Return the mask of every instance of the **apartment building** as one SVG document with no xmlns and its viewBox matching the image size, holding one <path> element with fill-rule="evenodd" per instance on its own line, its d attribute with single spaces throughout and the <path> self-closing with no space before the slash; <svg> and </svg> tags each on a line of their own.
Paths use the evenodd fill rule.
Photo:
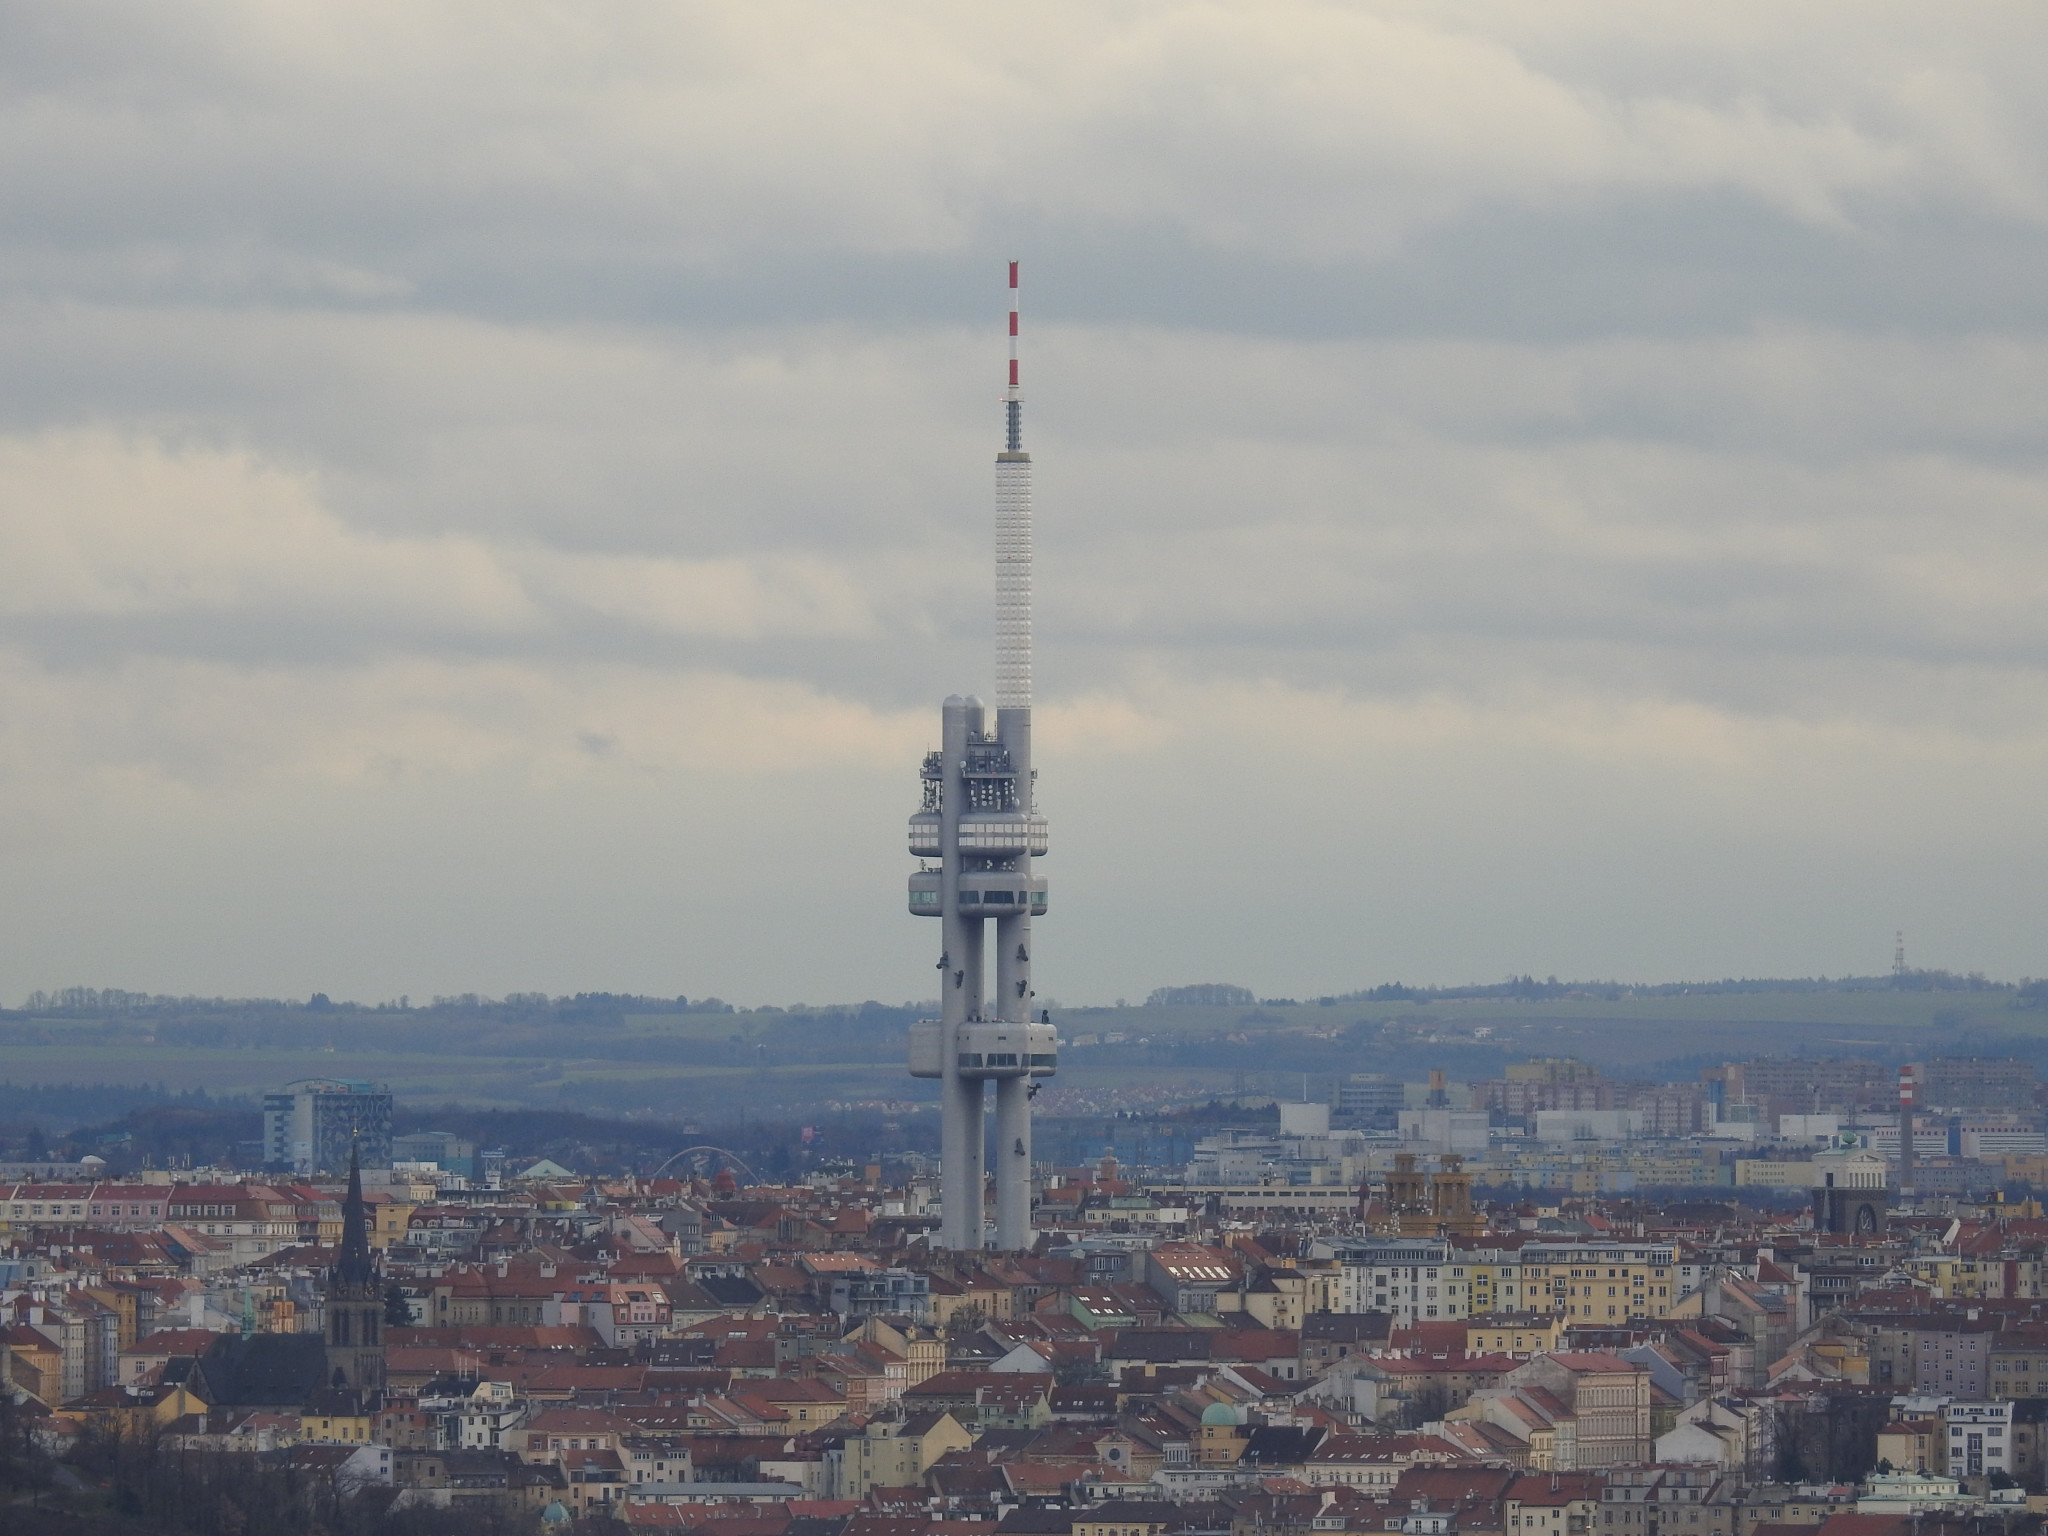
<svg viewBox="0 0 2048 1536">
<path fill-rule="evenodd" d="M 1997 1399 L 2048 1397 L 2048 1327 L 2010 1328 L 1996 1336 L 1988 1352 L 1990 1398 Z"/>
<path fill-rule="evenodd" d="M 1465 1347 L 1468 1354 L 1503 1354 L 1520 1356 L 1558 1348 L 1563 1341 L 1564 1325 L 1562 1318 L 1544 1314 L 1493 1313 L 1473 1316 L 1467 1322 Z"/>
<path fill-rule="evenodd" d="M 1567 1404 L 1576 1417 L 1576 1466 L 1580 1469 L 1646 1463 L 1651 1454 L 1650 1373 L 1632 1361 L 1602 1352 L 1566 1351 L 1534 1357 L 1504 1378 L 1503 1388 L 1539 1387 Z"/>
<path fill-rule="evenodd" d="M 1991 1355 L 1998 1322 L 1959 1310 L 1955 1313 L 1899 1314 L 1862 1320 L 1859 1324 L 1867 1333 L 1872 1384 L 1913 1388 L 1917 1391 L 1972 1400 L 1991 1397 Z M 2018 1374 L 2009 1369 L 2008 1380 Z"/>
<path fill-rule="evenodd" d="M 1942 1408 L 1948 1472 L 1953 1477 L 1976 1477 L 2011 1473 L 2014 1436 L 2014 1404 L 2009 1401 L 1952 1401 Z"/>
<path fill-rule="evenodd" d="M 1570 1324 L 1619 1322 L 1637 1318 L 1658 1319 L 1670 1316 L 1677 1301 L 1699 1284 L 1702 1266 L 1681 1262 L 1675 1245 L 1643 1244 L 1566 1243 L 1525 1245 L 1518 1254 L 1523 1306 L 1550 1311 Z"/>
<path fill-rule="evenodd" d="M 1346 1312 L 1388 1312 L 1401 1326 L 1418 1321 L 1459 1319 L 1470 1314 L 1473 1267 L 1441 1238 L 1327 1239 L 1317 1245 L 1319 1252 L 1337 1260 L 1343 1271 L 1338 1289 Z"/>
</svg>

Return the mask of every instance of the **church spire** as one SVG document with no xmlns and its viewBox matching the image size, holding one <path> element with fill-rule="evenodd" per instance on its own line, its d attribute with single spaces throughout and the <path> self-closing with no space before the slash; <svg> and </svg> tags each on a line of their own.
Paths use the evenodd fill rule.
<svg viewBox="0 0 2048 1536">
<path fill-rule="evenodd" d="M 367 1210 L 363 1197 L 359 1154 L 352 1144 L 347 1195 L 343 1210 L 343 1230 L 339 1255 L 334 1274 L 336 1281 L 345 1286 L 366 1286 L 374 1280 L 374 1264 L 368 1236 Z"/>
</svg>

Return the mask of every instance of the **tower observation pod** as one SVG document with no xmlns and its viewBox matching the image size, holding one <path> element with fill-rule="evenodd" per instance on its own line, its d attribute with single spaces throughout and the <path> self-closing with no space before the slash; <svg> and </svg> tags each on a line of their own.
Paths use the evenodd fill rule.
<svg viewBox="0 0 2048 1536">
<path fill-rule="evenodd" d="M 1010 349 L 1004 448 L 996 458 L 995 542 L 996 546 L 997 692 L 993 720 L 980 698 L 949 696 L 942 708 L 941 747 L 923 759 L 921 808 L 909 820 L 909 852 L 924 863 L 909 879 L 909 911 L 940 919 L 940 1018 L 915 1023 L 910 1033 L 910 1074 L 941 1080 L 943 1246 L 953 1250 L 980 1249 L 985 1243 L 985 1084 L 995 1083 L 995 1245 L 1009 1251 L 1031 1245 L 1032 1138 L 1029 1102 L 1035 1083 L 1057 1070 L 1056 1032 L 1048 1017 L 1034 1010 L 1031 980 L 1032 919 L 1047 911 L 1047 882 L 1032 874 L 1032 860 L 1047 852 L 1047 827 L 1035 804 L 1031 741 L 1032 539 L 1030 457 L 1023 449 L 1018 354 L 1018 264 L 1010 263 Z M 992 941 L 993 975 L 985 962 Z"/>
</svg>

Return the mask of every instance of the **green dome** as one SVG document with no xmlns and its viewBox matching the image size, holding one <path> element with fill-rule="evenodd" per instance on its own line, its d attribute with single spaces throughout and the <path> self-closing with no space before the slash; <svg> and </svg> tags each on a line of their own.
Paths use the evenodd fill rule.
<svg viewBox="0 0 2048 1536">
<path fill-rule="evenodd" d="M 1210 1405 L 1203 1410 L 1201 1422 L 1205 1426 L 1235 1426 L 1238 1422 L 1236 1412 L 1229 1404 L 1217 1402 Z"/>
</svg>

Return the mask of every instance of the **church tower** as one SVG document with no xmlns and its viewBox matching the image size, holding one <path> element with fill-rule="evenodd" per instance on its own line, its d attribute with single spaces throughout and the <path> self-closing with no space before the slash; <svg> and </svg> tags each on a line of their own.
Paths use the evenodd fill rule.
<svg viewBox="0 0 2048 1536">
<path fill-rule="evenodd" d="M 384 1306 L 380 1273 L 368 1237 L 367 1209 L 363 1200 L 359 1158 L 352 1148 L 341 1245 L 337 1261 L 329 1272 L 325 1300 L 326 1334 L 325 1344 L 330 1385 L 367 1395 L 383 1389 L 385 1360 L 382 1336 Z"/>
</svg>

